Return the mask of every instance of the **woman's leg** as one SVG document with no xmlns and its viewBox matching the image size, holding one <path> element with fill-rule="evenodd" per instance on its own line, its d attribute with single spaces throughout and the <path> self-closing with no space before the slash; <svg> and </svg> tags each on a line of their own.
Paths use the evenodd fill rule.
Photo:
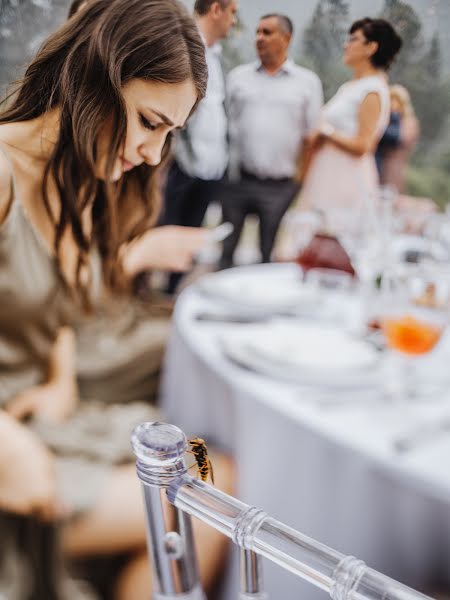
<svg viewBox="0 0 450 600">
<path fill-rule="evenodd" d="M 130 560 L 118 577 L 117 590 L 117 600 L 142 599 L 148 600 L 151 586 L 150 571 L 145 550 L 145 516 L 139 481 L 136 474 L 134 465 L 116 468 L 97 505 L 91 511 L 65 528 L 63 535 L 63 547 L 68 556 L 78 558 L 125 552 L 130 552 Z M 219 533 L 197 521 L 194 521 L 194 531 L 198 552 L 200 573 L 205 588 L 211 585 L 221 568 L 226 554 L 227 543 L 225 538 Z M 216 486 L 227 493 L 233 492 L 233 467 L 231 459 L 217 454 L 213 459 Z"/>
<path fill-rule="evenodd" d="M 145 547 L 144 509 L 139 482 L 133 465 L 115 468 L 97 502 L 91 510 L 67 525 L 64 529 L 62 538 L 64 551 L 71 557 L 80 558 L 124 552 Z"/>
</svg>

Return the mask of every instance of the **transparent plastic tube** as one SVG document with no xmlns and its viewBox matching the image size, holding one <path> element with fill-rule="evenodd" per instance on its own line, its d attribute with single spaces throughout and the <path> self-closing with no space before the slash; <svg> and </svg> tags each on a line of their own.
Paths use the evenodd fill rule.
<svg viewBox="0 0 450 600">
<path fill-rule="evenodd" d="M 395 581 L 367 567 L 364 562 L 352 557 L 346 556 L 308 537 L 267 515 L 263 511 L 247 505 L 192 477 L 184 475 L 173 482 L 167 489 L 167 495 L 170 502 L 180 509 L 198 518 L 230 538 L 244 550 L 250 550 L 274 562 L 283 568 L 329 593 L 333 600 L 423 600 L 426 596 Z"/>
<path fill-rule="evenodd" d="M 241 548 L 240 555 L 241 590 L 240 596 L 240 600 L 268 600 L 268 596 L 263 590 L 263 583 L 261 557 L 253 551 Z"/>
<path fill-rule="evenodd" d="M 133 433 L 131 443 L 137 459 L 136 466 L 138 476 L 142 483 L 143 497 L 147 520 L 147 544 L 153 572 L 153 600 L 206 600 L 199 580 L 190 514 L 176 508 L 175 525 L 169 526 L 163 509 L 162 494 L 165 488 L 182 474 L 187 473 L 184 459 L 187 443 L 184 433 L 176 427 L 162 423 L 144 423 L 136 428 Z"/>
<path fill-rule="evenodd" d="M 202 599 L 202 592 L 199 585 L 189 516 L 194 516 L 233 540 L 241 549 L 241 600 L 265 600 L 266 596 L 261 589 L 261 573 L 258 558 L 262 556 L 330 594 L 332 600 L 423 600 L 427 597 L 367 567 L 363 561 L 342 554 L 272 518 L 262 511 L 246 504 L 187 474 L 184 458 L 188 442 L 182 431 L 173 426 L 162 423 L 146 423 L 136 427 L 131 441 L 137 458 L 137 473 L 143 484 L 149 530 L 149 548 L 154 559 L 154 569 L 158 585 L 155 600 L 174 598 L 189 600 Z M 169 501 L 178 509 L 178 531 L 166 532 L 160 502 L 160 494 L 165 488 Z M 181 587 L 174 584 L 182 581 Z"/>
</svg>

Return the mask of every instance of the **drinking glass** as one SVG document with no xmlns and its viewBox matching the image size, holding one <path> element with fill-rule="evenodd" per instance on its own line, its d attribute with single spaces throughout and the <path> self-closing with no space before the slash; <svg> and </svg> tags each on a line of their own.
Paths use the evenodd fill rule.
<svg viewBox="0 0 450 600">
<path fill-rule="evenodd" d="M 432 352 L 438 343 L 448 323 L 450 303 L 450 271 L 448 267 L 436 263 L 416 264 L 401 263 L 394 266 L 383 274 L 382 283 L 380 313 L 382 330 L 388 347 L 396 355 L 398 367 L 395 372 L 395 390 L 402 398 L 409 399 L 417 396 L 419 383 L 415 375 L 418 360 Z"/>
<path fill-rule="evenodd" d="M 384 229 L 388 226 L 389 221 L 387 208 L 387 202 L 383 203 L 374 198 L 371 202 L 364 203 L 360 209 L 344 208 L 330 209 L 327 214 L 327 225 L 331 232 L 336 234 L 339 240 L 349 256 L 362 287 L 366 287 L 371 285 L 381 270 L 382 256 L 383 252 L 388 246 Z"/>
<path fill-rule="evenodd" d="M 365 334 L 367 324 L 373 317 L 377 298 L 376 287 L 376 281 L 388 261 L 387 254 L 389 247 L 391 203 L 388 199 L 374 198 L 363 204 L 363 210 L 335 209 L 330 215 L 330 219 L 336 226 L 339 233 L 339 239 L 350 258 L 351 263 L 357 274 L 359 304 L 354 326 L 360 334 Z"/>
<path fill-rule="evenodd" d="M 427 242 L 427 254 L 432 259 L 445 262 L 449 260 L 450 256 L 450 220 L 449 215 L 441 213 L 434 213 L 429 215 L 424 224 L 423 231 L 423 236 Z"/>
<path fill-rule="evenodd" d="M 281 238 L 277 248 L 277 256 L 278 260 L 295 260 L 298 255 L 309 243 L 315 234 L 322 227 L 323 219 L 320 213 L 316 211 L 299 211 L 294 209 L 288 212 L 283 219 Z"/>
</svg>

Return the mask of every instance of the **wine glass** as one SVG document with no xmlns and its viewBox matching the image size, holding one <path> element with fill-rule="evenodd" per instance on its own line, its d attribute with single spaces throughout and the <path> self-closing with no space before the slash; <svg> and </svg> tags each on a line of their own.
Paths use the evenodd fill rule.
<svg viewBox="0 0 450 600">
<path fill-rule="evenodd" d="M 438 213 L 437 212 L 429 215 L 424 224 L 423 229 L 423 236 L 427 242 L 427 252 L 429 256 L 438 261 L 448 261 L 450 256 L 450 220 L 448 214 Z"/>
<path fill-rule="evenodd" d="M 366 333 L 367 324 L 372 318 L 376 303 L 376 281 L 388 261 L 389 241 L 390 232 L 389 203 L 374 198 L 372 202 L 364 202 L 359 210 L 345 209 L 341 208 L 330 211 L 329 219 L 338 233 L 339 239 L 350 258 L 351 263 L 357 274 L 358 309 L 355 315 L 354 324 L 355 333 L 363 335 Z"/>
<path fill-rule="evenodd" d="M 373 202 L 363 203 L 359 208 L 343 207 L 330 209 L 326 215 L 326 224 L 328 229 L 336 235 L 349 256 L 362 287 L 366 288 L 370 286 L 380 272 L 384 250 L 388 247 L 384 229 L 388 222 L 386 204 L 373 198 Z"/>
<path fill-rule="evenodd" d="M 313 237 L 320 229 L 322 225 L 323 219 L 319 211 L 309 211 L 303 210 L 305 211 L 296 211 L 294 215 L 291 218 L 290 228 L 293 241 L 294 252 L 296 256 L 305 247 L 306 247 Z"/>
<path fill-rule="evenodd" d="M 392 267 L 383 274 L 381 292 L 381 303 L 380 308 L 381 326 L 387 345 L 397 358 L 398 368 L 395 374 L 395 390 L 403 399 L 417 397 L 419 383 L 416 376 L 418 360 L 432 352 L 437 345 L 448 323 L 450 303 L 450 267 L 434 263 L 412 264 L 402 263 Z"/>
</svg>

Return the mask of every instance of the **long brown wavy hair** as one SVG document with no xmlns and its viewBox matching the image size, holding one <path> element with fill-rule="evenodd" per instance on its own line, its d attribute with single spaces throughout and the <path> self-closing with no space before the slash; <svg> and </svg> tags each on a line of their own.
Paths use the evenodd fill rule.
<svg viewBox="0 0 450 600">
<path fill-rule="evenodd" d="M 123 283 L 123 275 L 118 255 L 121 245 L 131 241 L 148 229 L 155 220 L 159 211 L 158 168 L 143 164 L 128 172 L 116 183 L 108 182 L 115 160 L 125 141 L 127 125 L 125 105 L 121 90 L 126 83 L 135 78 L 164 83 L 177 83 L 193 79 L 199 102 L 206 92 L 207 74 L 204 46 L 192 17 L 178 0 L 93 0 L 46 40 L 10 98 L 9 107 L 0 114 L 0 123 L 25 121 L 36 118 L 57 106 L 60 111 L 60 133 L 44 172 L 43 196 L 46 209 L 55 226 L 55 254 L 59 261 L 61 239 L 66 228 L 70 227 L 79 250 L 77 288 L 82 291 L 80 276 L 81 267 L 89 263 L 89 254 L 93 243 L 97 245 L 102 255 L 104 282 L 112 289 L 119 289 Z M 97 139 L 107 120 L 112 122 L 105 181 L 98 180 L 95 175 Z M 57 220 L 52 214 L 48 197 L 49 177 L 55 181 L 61 210 Z M 89 206 L 93 206 L 93 233 L 89 237 L 82 228 L 82 213 Z M 163 151 L 163 158 L 167 155 L 170 142 L 168 138 Z"/>
</svg>

